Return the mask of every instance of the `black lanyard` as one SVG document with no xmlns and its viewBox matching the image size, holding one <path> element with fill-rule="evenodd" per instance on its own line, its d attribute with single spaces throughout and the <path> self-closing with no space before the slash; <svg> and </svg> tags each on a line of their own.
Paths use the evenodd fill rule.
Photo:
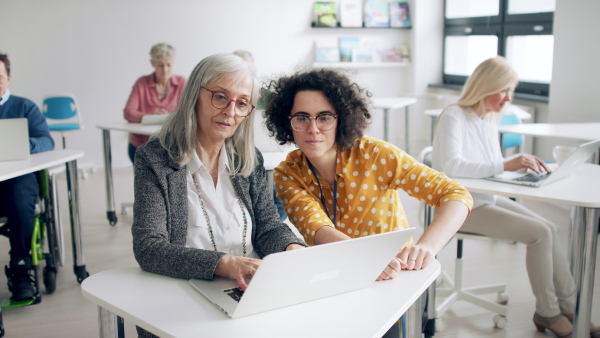
<svg viewBox="0 0 600 338">
<path fill-rule="evenodd" d="M 333 221 L 334 227 L 336 227 L 336 216 L 337 212 L 336 207 L 337 185 L 337 180 L 334 180 L 333 199 L 333 219 L 331 216 L 328 211 L 328 209 L 326 205 L 326 203 L 318 175 L 315 169 L 307 157 L 307 160 L 308 164 L 316 179 L 319 186 L 320 192 L 320 198 L 326 213 L 329 218 Z"/>
</svg>

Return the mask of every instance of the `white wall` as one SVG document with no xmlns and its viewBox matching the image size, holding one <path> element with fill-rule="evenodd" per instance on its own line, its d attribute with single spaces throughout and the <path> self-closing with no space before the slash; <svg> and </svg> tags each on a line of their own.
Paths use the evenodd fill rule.
<svg viewBox="0 0 600 338">
<path fill-rule="evenodd" d="M 259 74 L 267 76 L 293 71 L 298 65 L 310 64 L 313 59 L 313 41 L 320 36 L 380 36 L 385 47 L 409 43 L 410 32 L 390 29 L 314 29 L 310 27 L 313 0 L 223 0 L 215 1 L 183 0 L 161 1 L 156 0 L 100 1 L 54 0 L 1 0 L 0 9 L 1 51 L 9 53 L 12 64 L 11 92 L 16 95 L 27 97 L 39 104 L 43 96 L 51 93 L 70 92 L 77 97 L 86 127 L 83 132 L 75 132 L 68 136 L 67 146 L 85 151 L 84 162 L 93 162 L 97 168 L 103 166 L 100 130 L 95 128 L 96 124 L 123 121 L 122 110 L 134 82 L 138 77 L 152 72 L 148 54 L 150 46 L 158 42 L 168 42 L 176 48 L 178 53 L 175 63 L 175 73 L 187 76 L 202 58 L 211 54 L 246 48 L 254 54 Z M 403 69 L 393 70 L 367 69 L 359 71 L 356 79 L 378 96 L 395 96 L 407 90 L 404 81 L 408 73 Z M 127 134 L 112 132 L 113 166 L 130 166 L 126 153 Z M 381 123 L 377 114 L 370 135 L 381 137 Z M 270 144 L 268 140 L 257 134 L 257 144 Z"/>
</svg>

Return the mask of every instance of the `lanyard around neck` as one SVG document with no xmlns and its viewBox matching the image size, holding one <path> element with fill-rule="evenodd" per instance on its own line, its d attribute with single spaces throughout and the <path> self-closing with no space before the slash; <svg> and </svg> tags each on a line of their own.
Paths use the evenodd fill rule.
<svg viewBox="0 0 600 338">
<path fill-rule="evenodd" d="M 334 227 L 336 227 L 336 216 L 337 212 L 336 207 L 337 185 L 337 180 L 334 180 L 333 199 L 333 219 L 331 216 L 326 205 L 326 201 L 324 196 L 318 175 L 314 167 L 311 162 L 307 159 L 308 164 L 316 179 L 320 190 L 320 198 L 326 213 L 329 218 L 333 221 Z"/>
</svg>

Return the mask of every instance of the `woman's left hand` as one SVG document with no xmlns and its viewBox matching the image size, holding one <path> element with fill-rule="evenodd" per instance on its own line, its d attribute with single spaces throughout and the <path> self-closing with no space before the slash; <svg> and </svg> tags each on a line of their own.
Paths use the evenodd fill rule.
<svg viewBox="0 0 600 338">
<path fill-rule="evenodd" d="M 418 270 L 426 268 L 435 258 L 435 254 L 433 249 L 421 244 L 417 244 L 417 245 L 405 247 L 401 252 L 396 255 L 399 260 L 405 263 L 402 268 L 405 270 Z"/>
</svg>

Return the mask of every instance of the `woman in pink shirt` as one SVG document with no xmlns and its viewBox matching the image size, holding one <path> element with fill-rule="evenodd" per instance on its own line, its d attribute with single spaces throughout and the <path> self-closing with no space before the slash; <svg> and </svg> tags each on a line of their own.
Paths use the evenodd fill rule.
<svg viewBox="0 0 600 338">
<path fill-rule="evenodd" d="M 155 70 L 152 74 L 140 77 L 134 85 L 124 110 L 124 117 L 127 121 L 137 123 L 141 122 L 143 115 L 152 114 L 168 114 L 175 110 L 186 83 L 186 79 L 181 76 L 172 74 L 172 68 L 175 55 L 175 49 L 170 45 L 164 43 L 160 43 L 152 46 L 150 53 L 152 66 Z M 133 164 L 136 149 L 147 141 L 149 137 L 144 135 L 134 134 L 130 134 L 128 153 Z"/>
</svg>

